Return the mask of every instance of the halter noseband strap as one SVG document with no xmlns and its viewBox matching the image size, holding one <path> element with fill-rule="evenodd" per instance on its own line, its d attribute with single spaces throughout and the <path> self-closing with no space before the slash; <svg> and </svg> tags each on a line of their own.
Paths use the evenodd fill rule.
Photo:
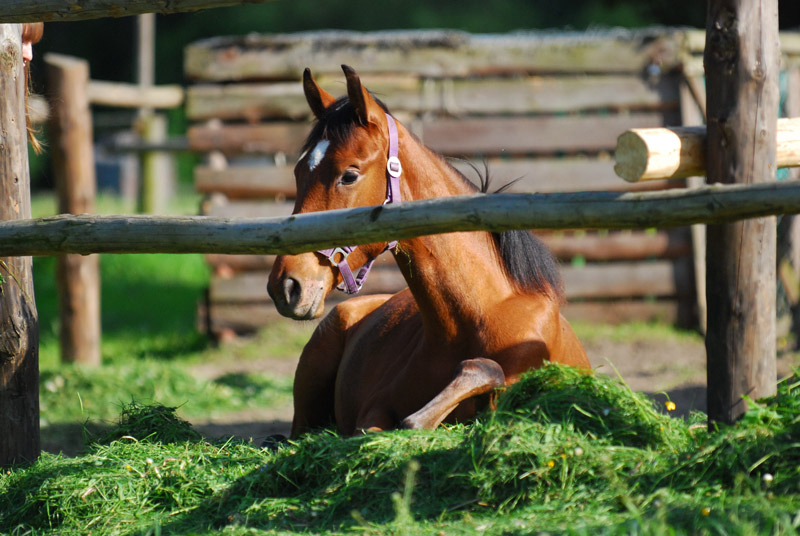
<svg viewBox="0 0 800 536">
<path fill-rule="evenodd" d="M 338 268 L 342 276 L 343 282 L 336 288 L 349 294 L 355 294 L 359 292 L 371 268 L 377 257 L 371 259 L 363 265 L 355 277 L 346 259 L 358 246 L 347 246 L 320 250 L 316 251 L 325 257 Z M 386 116 L 388 125 L 389 145 L 387 168 L 387 193 L 383 204 L 400 203 L 401 199 L 399 183 L 402 167 L 398 157 L 399 147 L 397 127 L 394 119 L 387 112 Z M 396 249 L 397 241 L 391 241 L 382 252 Z"/>
</svg>

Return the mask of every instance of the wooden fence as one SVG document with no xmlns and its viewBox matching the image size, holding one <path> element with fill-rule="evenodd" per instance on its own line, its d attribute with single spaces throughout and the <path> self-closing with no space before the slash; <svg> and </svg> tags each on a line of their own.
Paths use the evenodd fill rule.
<svg viewBox="0 0 800 536">
<path fill-rule="evenodd" d="M 658 181 L 630 185 L 616 177 L 612 157 L 617 137 L 629 128 L 680 125 L 686 108 L 698 107 L 696 96 L 684 90 L 683 66 L 695 66 L 700 32 L 659 29 L 633 32 L 619 31 L 591 34 L 522 34 L 477 36 L 458 32 L 397 32 L 369 34 L 338 32 L 206 39 L 185 48 L 185 75 L 195 83 L 187 89 L 187 114 L 195 123 L 188 131 L 189 146 L 210 156 L 195 172 L 196 189 L 208 195 L 202 213 L 213 216 L 275 216 L 289 214 L 294 193 L 293 164 L 309 128 L 309 114 L 298 79 L 308 65 L 321 84 L 334 94 L 343 93 L 339 64 L 354 65 L 365 84 L 427 145 L 445 155 L 470 159 L 480 167 L 485 159 L 497 187 L 515 179 L 511 192 L 598 191 L 652 190 L 681 186 L 685 183 Z M 545 232 L 540 235 L 561 260 L 569 304 L 566 309 L 568 317 L 607 321 L 659 319 L 688 325 L 696 321 L 696 289 L 691 232 L 687 228 L 628 231 L 588 230 Z M 267 323 L 274 310 L 264 286 L 273 259 L 211 255 L 206 258 L 214 270 L 206 301 L 200 309 L 201 327 L 214 334 L 251 331 Z M 362 292 L 396 291 L 405 284 L 388 259 Z M 476 178 L 467 163 L 453 161 L 469 177 Z M 800 51 L 789 48 L 789 61 L 796 62 Z"/>
</svg>

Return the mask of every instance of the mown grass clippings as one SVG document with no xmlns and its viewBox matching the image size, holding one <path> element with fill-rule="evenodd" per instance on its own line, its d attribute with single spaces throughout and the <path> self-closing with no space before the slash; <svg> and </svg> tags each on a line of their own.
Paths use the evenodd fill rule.
<svg viewBox="0 0 800 536">
<path fill-rule="evenodd" d="M 120 418 L 114 427 L 96 442 L 100 444 L 107 444 L 124 438 L 136 441 L 145 441 L 167 443 L 173 443 L 198 440 L 202 437 L 192 428 L 190 423 L 177 416 L 176 412 L 177 408 L 160 405 L 141 405 L 133 401 L 122 407 Z"/>
<path fill-rule="evenodd" d="M 343 438 L 332 432 L 321 432 L 287 442 L 271 453 L 239 442 L 212 444 L 188 437 L 164 443 L 174 426 L 186 427 L 165 408 L 137 408 L 160 426 L 139 432 L 147 441 L 117 432 L 118 439 L 96 446 L 83 456 L 72 459 L 47 455 L 31 466 L 0 475 L 0 532 L 27 534 L 140 534 L 146 533 L 237 534 L 357 533 L 378 534 L 657 534 L 796 534 L 800 525 L 797 431 L 800 402 L 798 377 L 781 384 L 778 396 L 758 402 L 739 424 L 710 433 L 662 415 L 613 379 L 583 375 L 556 365 L 532 373 L 500 397 L 497 412 L 484 414 L 473 424 L 442 427 L 433 431 L 399 431 Z"/>
<path fill-rule="evenodd" d="M 229 374 L 210 380 L 202 380 L 192 375 L 185 365 L 148 359 L 109 365 L 94 369 L 77 366 L 63 366 L 58 369 L 41 370 L 41 390 L 40 395 L 41 415 L 45 424 L 95 420 L 111 420 L 118 414 L 121 406 L 132 399 L 142 403 L 153 403 L 157 401 L 163 405 L 181 407 L 181 414 L 211 416 L 242 409 L 287 404 L 291 399 L 291 377 L 272 378 L 258 373 Z"/>
</svg>

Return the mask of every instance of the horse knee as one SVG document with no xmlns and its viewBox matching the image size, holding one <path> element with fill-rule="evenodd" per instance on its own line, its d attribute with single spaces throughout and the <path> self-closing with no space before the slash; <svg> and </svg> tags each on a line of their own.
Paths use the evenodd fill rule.
<svg viewBox="0 0 800 536">
<path fill-rule="evenodd" d="M 485 358 L 473 358 L 461 362 L 457 368 L 453 379 L 464 378 L 468 378 L 472 380 L 477 380 L 479 384 L 484 386 L 501 387 L 505 384 L 505 374 L 502 368 L 496 361 Z"/>
</svg>

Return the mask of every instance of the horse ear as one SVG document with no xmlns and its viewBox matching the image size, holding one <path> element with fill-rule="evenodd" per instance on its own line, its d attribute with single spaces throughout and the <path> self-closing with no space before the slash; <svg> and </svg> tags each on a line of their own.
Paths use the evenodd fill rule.
<svg viewBox="0 0 800 536">
<path fill-rule="evenodd" d="M 317 119 L 322 119 L 325 114 L 325 110 L 337 100 L 332 95 L 320 87 L 313 79 L 310 69 L 306 68 L 303 74 L 303 87 L 306 99 L 313 113 Z"/>
<path fill-rule="evenodd" d="M 341 65 L 346 78 L 348 95 L 351 103 L 354 107 L 358 118 L 362 125 L 366 125 L 371 122 L 380 125 L 384 116 L 384 111 L 367 90 L 362 86 L 359 76 L 352 67 L 345 65 Z"/>
</svg>

